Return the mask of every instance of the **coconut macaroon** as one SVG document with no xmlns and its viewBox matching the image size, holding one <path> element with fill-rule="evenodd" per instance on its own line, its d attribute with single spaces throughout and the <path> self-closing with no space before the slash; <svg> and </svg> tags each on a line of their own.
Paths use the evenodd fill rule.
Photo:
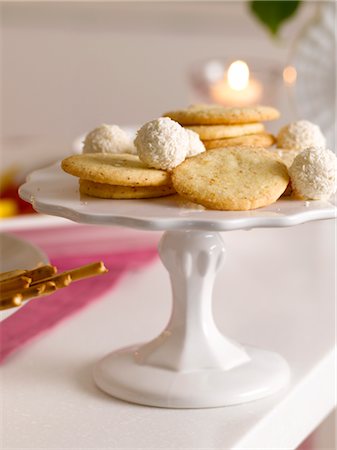
<svg viewBox="0 0 337 450">
<path fill-rule="evenodd" d="M 204 145 L 200 138 L 198 133 L 197 133 L 192 130 L 185 128 L 186 133 L 188 134 L 189 140 L 189 148 L 186 155 L 187 158 L 194 156 L 203 152 L 206 150 Z"/>
<path fill-rule="evenodd" d="M 164 170 L 171 170 L 185 160 L 189 148 L 190 142 L 188 135 L 183 127 L 169 118 L 159 118 L 146 123 L 138 130 L 136 138 L 134 142 L 139 157 L 141 161 L 151 167 Z"/>
<path fill-rule="evenodd" d="M 309 148 L 304 150 L 296 156 L 292 164 L 289 169 L 289 173 L 293 190 L 295 195 L 305 200 L 327 200 L 330 196 L 336 192 L 337 186 L 337 159 L 335 154 L 331 151 L 327 149 L 317 148 Z"/>
<path fill-rule="evenodd" d="M 85 138 L 83 148 L 83 153 L 127 153 L 136 154 L 136 150 L 131 139 L 126 132 L 116 125 L 111 125 L 103 124 L 90 132 Z"/>
<path fill-rule="evenodd" d="M 318 126 L 306 120 L 302 120 L 293 122 L 281 128 L 278 134 L 277 139 L 277 147 L 284 149 L 303 150 L 307 148 L 313 147 L 318 148 L 325 148 L 326 144 L 326 140 Z"/>
</svg>

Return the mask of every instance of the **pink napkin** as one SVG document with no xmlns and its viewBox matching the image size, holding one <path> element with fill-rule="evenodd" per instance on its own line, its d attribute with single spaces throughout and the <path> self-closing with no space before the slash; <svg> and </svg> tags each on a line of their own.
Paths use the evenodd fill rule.
<svg viewBox="0 0 337 450">
<path fill-rule="evenodd" d="M 309 436 L 297 449 L 298 450 L 314 450 L 315 448 L 315 432 Z"/>
<path fill-rule="evenodd" d="M 42 248 L 48 256 L 51 263 L 57 267 L 59 272 L 97 261 L 102 260 L 110 271 L 106 274 L 74 282 L 69 286 L 45 298 L 32 300 L 14 314 L 0 323 L 0 362 L 4 361 L 8 356 L 32 340 L 53 327 L 61 321 L 95 301 L 100 299 L 107 291 L 111 290 L 125 273 L 130 270 L 139 269 L 153 260 L 157 256 L 156 239 L 145 239 L 134 232 L 126 232 L 120 229 L 104 229 L 100 227 L 74 226 L 67 228 L 39 230 L 15 233 L 18 237 L 26 239 Z"/>
</svg>

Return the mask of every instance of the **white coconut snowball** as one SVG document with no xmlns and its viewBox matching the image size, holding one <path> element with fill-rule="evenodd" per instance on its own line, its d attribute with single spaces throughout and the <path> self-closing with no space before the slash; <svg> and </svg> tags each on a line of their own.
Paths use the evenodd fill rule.
<svg viewBox="0 0 337 450">
<path fill-rule="evenodd" d="M 90 132 L 86 137 L 83 144 L 83 153 L 129 153 L 136 154 L 136 150 L 131 139 L 126 132 L 116 125 L 111 125 L 103 124 Z"/>
<path fill-rule="evenodd" d="M 306 120 L 301 120 L 296 122 L 291 123 L 283 127 L 279 132 L 277 138 L 277 147 L 288 149 L 303 150 L 310 147 L 321 148 L 326 148 L 326 140 L 318 126 Z"/>
<path fill-rule="evenodd" d="M 327 149 L 308 148 L 297 155 L 289 169 L 289 173 L 293 190 L 298 195 L 302 198 L 308 200 L 326 200 L 336 192 L 337 184 L 337 159 L 335 154 L 331 151 Z"/>
<path fill-rule="evenodd" d="M 189 129 L 185 129 L 188 135 L 189 139 L 189 149 L 188 149 L 186 157 L 188 158 L 194 156 L 203 152 L 206 150 L 204 145 L 200 139 L 198 133 L 194 132 L 195 131 Z"/>
<path fill-rule="evenodd" d="M 189 147 L 189 138 L 184 128 L 176 122 L 168 118 L 159 118 L 146 123 L 138 130 L 136 138 L 134 142 L 140 160 L 151 167 L 164 170 L 171 170 L 185 160 Z"/>
</svg>

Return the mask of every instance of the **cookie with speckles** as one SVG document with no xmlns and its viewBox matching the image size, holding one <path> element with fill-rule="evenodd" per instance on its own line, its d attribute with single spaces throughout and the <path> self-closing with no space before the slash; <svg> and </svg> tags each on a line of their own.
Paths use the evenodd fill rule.
<svg viewBox="0 0 337 450">
<path fill-rule="evenodd" d="M 170 175 L 167 171 L 147 167 L 137 156 L 129 154 L 89 154 L 73 155 L 63 160 L 61 166 L 64 171 L 72 175 L 82 179 L 100 183 L 125 186 L 166 186 L 172 184 Z"/>
<path fill-rule="evenodd" d="M 186 126 L 185 128 L 189 129 L 197 133 L 202 141 L 220 139 L 237 137 L 259 133 L 264 132 L 264 125 L 261 123 L 249 123 L 247 124 L 225 125 L 202 125 Z"/>
<path fill-rule="evenodd" d="M 190 201 L 200 204 L 209 209 L 222 210 L 250 210 L 266 206 L 275 202 L 283 193 L 287 187 L 289 178 L 286 166 L 269 154 L 268 150 L 261 148 L 225 148 L 211 150 L 186 160 L 172 171 L 172 178 L 173 186 L 179 194 Z"/>
<path fill-rule="evenodd" d="M 240 147 L 261 147 L 265 148 L 270 147 L 275 143 L 275 138 L 273 135 L 266 133 L 258 133 L 258 134 L 222 139 L 203 141 L 206 150 L 217 148 L 231 147 L 235 146 Z"/>
<path fill-rule="evenodd" d="M 123 186 L 113 185 L 85 180 L 79 179 L 79 185 L 80 193 L 93 197 L 108 199 L 133 199 L 152 198 L 156 198 L 175 194 L 176 192 L 172 185 L 165 186 Z"/>
<path fill-rule="evenodd" d="M 238 124 L 253 123 L 278 119 L 280 115 L 278 110 L 272 107 L 266 106 L 236 107 L 227 107 L 219 105 L 210 105 L 195 105 L 185 109 L 167 112 L 163 116 L 168 117 L 176 121 L 182 125 L 205 125 Z"/>
</svg>

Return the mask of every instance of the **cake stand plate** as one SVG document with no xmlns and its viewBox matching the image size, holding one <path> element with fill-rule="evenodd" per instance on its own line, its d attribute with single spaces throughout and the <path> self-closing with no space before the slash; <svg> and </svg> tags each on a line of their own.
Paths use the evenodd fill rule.
<svg viewBox="0 0 337 450">
<path fill-rule="evenodd" d="M 217 211 L 207 210 L 201 206 L 187 201 L 178 196 L 170 196 L 157 199 L 131 200 L 114 200 L 96 199 L 80 195 L 77 178 L 64 173 L 58 163 L 33 173 L 27 178 L 27 183 L 20 187 L 19 193 L 22 198 L 31 203 L 37 211 L 51 215 L 64 217 L 76 222 L 103 225 L 118 225 L 147 230 L 186 230 L 227 231 L 260 227 L 287 227 L 315 220 L 335 218 L 336 210 L 335 205 L 329 202 L 317 201 L 310 202 L 289 200 L 286 197 L 267 207 L 249 211 Z"/>
<path fill-rule="evenodd" d="M 93 376 L 98 387 L 113 396 L 132 402 L 154 406 L 176 408 L 194 408 L 215 407 L 236 404 L 258 399 L 274 393 L 287 384 L 290 374 L 287 362 L 278 354 L 238 344 L 220 333 L 215 324 L 212 313 L 212 291 L 215 277 L 225 261 L 225 248 L 219 231 L 265 227 L 285 227 L 314 220 L 334 218 L 336 214 L 336 206 L 329 202 L 307 202 L 291 200 L 280 200 L 271 206 L 252 211 L 235 212 L 206 210 L 198 205 L 187 202 L 178 196 L 141 200 L 108 200 L 91 198 L 79 194 L 77 179 L 63 172 L 58 164 L 32 173 L 19 192 L 23 199 L 30 202 L 38 212 L 65 217 L 76 222 L 106 225 L 121 225 L 149 230 L 166 230 L 159 244 L 159 255 L 170 276 L 173 296 L 173 306 L 170 320 L 161 334 L 151 341 L 111 353 L 96 365 Z"/>
</svg>

